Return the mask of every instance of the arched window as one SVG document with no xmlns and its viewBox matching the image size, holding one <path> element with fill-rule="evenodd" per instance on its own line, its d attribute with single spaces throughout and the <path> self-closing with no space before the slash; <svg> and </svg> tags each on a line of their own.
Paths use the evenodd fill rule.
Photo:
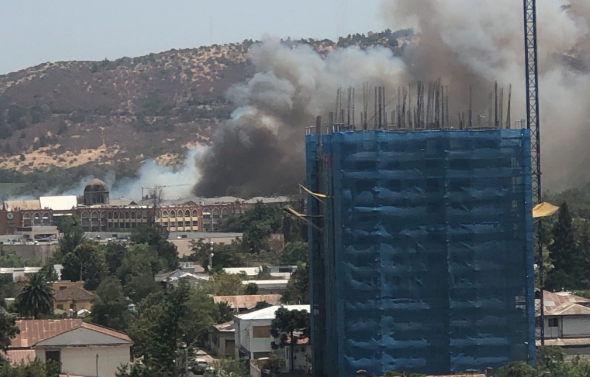
<svg viewBox="0 0 590 377">
<path fill-rule="evenodd" d="M 214 208 L 213 211 L 213 217 L 214 219 L 218 219 L 220 215 L 220 212 L 218 208 Z"/>
<path fill-rule="evenodd" d="M 119 219 L 119 213 L 118 211 L 114 211 L 113 216 L 114 214 L 114 219 Z"/>
<path fill-rule="evenodd" d="M 130 218 L 130 214 L 129 211 L 125 211 L 125 218 L 128 219 Z"/>
<path fill-rule="evenodd" d="M 31 214 L 29 213 L 25 213 L 23 217 L 23 226 L 26 227 L 30 227 L 31 225 Z"/>
<path fill-rule="evenodd" d="M 223 208 L 221 212 L 221 217 L 224 218 L 230 217 L 229 216 L 229 212 L 228 208 Z"/>
<path fill-rule="evenodd" d="M 100 217 L 103 219 L 107 218 L 107 212 L 105 211 L 101 211 L 100 213 Z"/>
<path fill-rule="evenodd" d="M 171 218 L 175 218 L 176 217 L 176 213 L 173 209 L 171 212 L 170 210 L 170 216 Z"/>
<path fill-rule="evenodd" d="M 45 226 L 49 226 L 50 224 L 50 217 L 49 213 L 45 212 L 42 216 L 42 224 Z"/>
<path fill-rule="evenodd" d="M 163 212 L 162 210 L 162 217 L 164 218 L 168 218 L 168 211 L 164 210 Z"/>
<path fill-rule="evenodd" d="M 88 230 L 89 224 L 90 222 L 89 213 L 85 211 L 83 211 L 81 215 L 82 223 L 82 225 L 85 230 Z"/>
<path fill-rule="evenodd" d="M 98 219 L 98 212 L 96 211 L 94 211 L 91 213 L 91 217 L 93 221 Z"/>
<path fill-rule="evenodd" d="M 108 211 L 108 216 L 107 214 L 108 219 L 112 219 L 113 217 L 113 213 L 110 211 Z"/>
<path fill-rule="evenodd" d="M 197 210 L 193 210 L 192 213 L 192 217 L 198 217 L 198 212 Z"/>
<path fill-rule="evenodd" d="M 34 216 L 34 223 L 32 223 L 36 226 L 42 225 L 41 224 L 41 218 L 39 213 L 35 213 Z"/>
<path fill-rule="evenodd" d="M 135 219 L 136 218 L 136 214 L 135 211 L 131 211 L 131 212 L 130 216 L 131 214 L 131 219 Z"/>
<path fill-rule="evenodd" d="M 184 217 L 189 218 L 190 216 L 190 211 L 188 210 L 186 210 L 184 214 Z"/>
<path fill-rule="evenodd" d="M 146 215 L 148 215 L 146 210 L 143 210 L 142 213 L 142 217 L 143 219 L 147 219 L 148 216 Z M 158 216 L 159 218 L 159 213 Z"/>
<path fill-rule="evenodd" d="M 141 215 L 142 215 L 141 211 L 137 210 L 136 213 L 136 217 L 137 219 L 141 219 Z"/>
</svg>

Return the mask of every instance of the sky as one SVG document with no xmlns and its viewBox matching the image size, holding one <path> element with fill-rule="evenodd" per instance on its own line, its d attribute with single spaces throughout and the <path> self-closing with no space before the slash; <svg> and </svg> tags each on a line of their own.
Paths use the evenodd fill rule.
<svg viewBox="0 0 590 377">
<path fill-rule="evenodd" d="M 386 28 L 378 13 L 379 0 L 299 0 L 295 1 L 277 0 L 102 0 L 98 1 L 78 0 L 0 0 L 0 75 L 46 62 L 70 60 L 112 60 L 125 56 L 134 57 L 173 49 L 190 48 L 217 43 L 241 42 L 245 39 L 259 39 L 264 36 L 303 38 L 335 38 L 342 35 L 382 30 Z"/>
</svg>

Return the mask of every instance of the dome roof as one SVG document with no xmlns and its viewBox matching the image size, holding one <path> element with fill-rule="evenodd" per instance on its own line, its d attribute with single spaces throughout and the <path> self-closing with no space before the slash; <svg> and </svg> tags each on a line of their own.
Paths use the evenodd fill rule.
<svg viewBox="0 0 590 377">
<path fill-rule="evenodd" d="M 109 190 L 107 186 L 102 180 L 94 178 L 86 186 L 84 190 L 84 192 L 108 192 Z"/>
</svg>

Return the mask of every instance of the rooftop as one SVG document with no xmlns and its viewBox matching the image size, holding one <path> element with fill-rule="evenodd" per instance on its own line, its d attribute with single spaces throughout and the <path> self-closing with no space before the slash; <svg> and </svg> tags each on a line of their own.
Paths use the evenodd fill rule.
<svg viewBox="0 0 590 377">
<path fill-rule="evenodd" d="M 554 292 L 544 291 L 544 307 L 545 313 L 551 312 L 565 304 L 578 303 L 590 303 L 590 299 L 579 296 L 574 295 L 570 292 Z"/>
<path fill-rule="evenodd" d="M 213 298 L 215 303 L 225 302 L 229 303 L 232 308 L 237 309 L 252 309 L 256 306 L 258 302 L 266 302 L 272 305 L 277 305 L 280 303 L 281 295 L 279 294 L 271 294 L 267 295 L 248 295 L 226 296 L 217 296 Z"/>
<path fill-rule="evenodd" d="M 81 284 L 68 282 L 67 283 L 61 282 L 53 283 L 53 288 L 55 293 L 54 297 L 56 301 L 90 301 L 94 298 L 94 294 L 88 291 L 83 288 L 83 281 Z"/>
<path fill-rule="evenodd" d="M 244 320 L 271 320 L 275 318 L 275 314 L 278 309 L 283 308 L 291 311 L 294 310 L 303 310 L 309 312 L 311 307 L 308 305 L 290 305 L 280 306 L 276 305 L 249 313 L 238 315 L 234 317 Z"/>
<path fill-rule="evenodd" d="M 13 339 L 11 344 L 10 349 L 15 349 L 30 348 L 40 342 L 54 337 L 75 329 L 82 328 L 88 329 L 126 341 L 131 342 L 130 338 L 127 335 L 114 330 L 88 323 L 83 322 L 82 319 L 54 319 L 50 320 L 22 320 L 16 321 L 16 325 L 18 326 L 21 332 Z"/>
</svg>

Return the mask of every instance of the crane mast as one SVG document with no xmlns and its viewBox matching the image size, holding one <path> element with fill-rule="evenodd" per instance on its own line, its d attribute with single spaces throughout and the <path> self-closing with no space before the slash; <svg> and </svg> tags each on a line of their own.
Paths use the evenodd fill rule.
<svg viewBox="0 0 590 377">
<path fill-rule="evenodd" d="M 526 61 L 527 127 L 531 133 L 531 157 L 532 179 L 533 200 L 536 205 L 542 202 L 540 139 L 539 94 L 538 78 L 537 25 L 536 0 L 523 0 L 524 6 L 525 47 Z M 544 272 L 543 257 L 543 230 L 541 220 L 537 221 L 537 255 L 536 262 L 538 267 L 539 287 L 539 307 L 535 309 L 537 313 L 536 334 L 542 345 L 544 345 L 544 300 L 543 296 L 544 282 L 543 276 Z"/>
</svg>

